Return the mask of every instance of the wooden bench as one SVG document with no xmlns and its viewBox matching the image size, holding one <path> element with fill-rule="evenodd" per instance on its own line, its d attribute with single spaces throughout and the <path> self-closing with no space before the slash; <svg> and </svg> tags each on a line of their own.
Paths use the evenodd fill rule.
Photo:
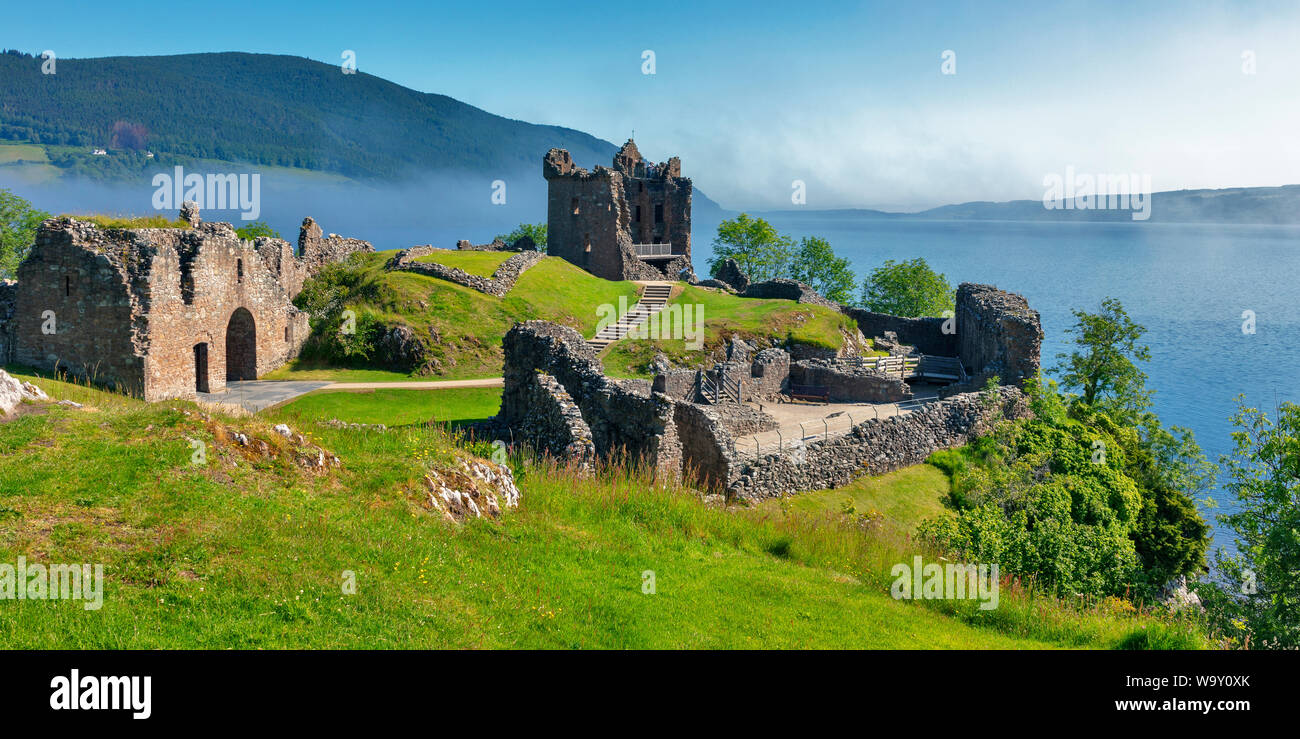
<svg viewBox="0 0 1300 739">
<path fill-rule="evenodd" d="M 829 404 L 829 388 L 824 386 L 802 385 L 791 385 L 790 392 L 790 396 L 792 400 L 804 400 L 811 401 L 818 400 L 825 404 Z"/>
</svg>

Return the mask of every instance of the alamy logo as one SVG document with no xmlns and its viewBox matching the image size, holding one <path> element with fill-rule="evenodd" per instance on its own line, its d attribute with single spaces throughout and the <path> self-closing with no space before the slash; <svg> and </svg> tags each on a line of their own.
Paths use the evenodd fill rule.
<svg viewBox="0 0 1300 739">
<path fill-rule="evenodd" d="M 197 202 L 202 210 L 240 210 L 241 220 L 256 220 L 260 214 L 260 174 L 210 173 L 206 175 L 195 173 L 186 174 L 182 166 L 175 166 L 174 174 L 160 173 L 154 176 L 152 184 L 156 189 L 152 199 L 153 207 L 158 211 L 174 211 L 186 200 Z"/>
<path fill-rule="evenodd" d="M 1072 166 L 1067 166 L 1064 174 L 1050 173 L 1043 178 L 1043 185 L 1046 189 L 1042 200 L 1045 210 L 1132 210 L 1131 220 L 1145 221 L 1151 216 L 1151 174 L 1077 174 Z"/>
<path fill-rule="evenodd" d="M 0 564 L 0 600 L 82 600 L 84 609 L 93 611 L 101 609 L 103 602 L 103 565 L 77 564 L 28 564 L 24 556 L 18 556 L 16 566 L 6 563 Z"/>
<path fill-rule="evenodd" d="M 922 556 L 917 555 L 910 566 L 905 563 L 896 564 L 891 570 L 891 576 L 897 578 L 891 588 L 891 595 L 896 599 L 978 599 L 980 610 L 992 610 L 997 608 L 999 597 L 999 564 L 965 564 L 951 563 L 940 565 L 935 563 L 923 564 Z"/>
<path fill-rule="evenodd" d="M 54 710 L 132 710 L 132 719 L 148 719 L 151 715 L 151 677 L 123 676 L 116 677 L 87 675 L 83 677 L 78 669 L 72 669 L 69 676 L 55 676 L 49 684 L 53 691 L 50 698 L 50 707 Z"/>
</svg>

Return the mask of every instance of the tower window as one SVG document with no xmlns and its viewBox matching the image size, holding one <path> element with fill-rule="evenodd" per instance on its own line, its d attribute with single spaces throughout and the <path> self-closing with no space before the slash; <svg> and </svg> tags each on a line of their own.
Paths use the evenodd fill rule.
<svg viewBox="0 0 1300 739">
<path fill-rule="evenodd" d="M 576 216 L 580 214 L 580 203 L 579 199 L 575 197 L 571 201 L 571 205 L 572 215 Z"/>
<path fill-rule="evenodd" d="M 655 223 L 663 223 L 663 204 L 655 204 Z"/>
<path fill-rule="evenodd" d="M 244 274 L 243 265 L 242 259 L 237 259 L 237 282 L 242 282 Z"/>
<path fill-rule="evenodd" d="M 70 296 L 71 292 L 71 280 L 70 276 L 65 276 L 65 296 Z"/>
</svg>

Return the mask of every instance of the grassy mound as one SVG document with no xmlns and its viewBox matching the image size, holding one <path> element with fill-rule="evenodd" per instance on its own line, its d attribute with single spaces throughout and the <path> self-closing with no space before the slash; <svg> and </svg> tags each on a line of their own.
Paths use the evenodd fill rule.
<svg viewBox="0 0 1300 739">
<path fill-rule="evenodd" d="M 469 379 L 501 375 L 501 340 L 514 322 L 541 318 L 570 326 L 589 337 L 595 334 L 599 304 L 618 304 L 620 296 L 635 304 L 639 291 L 633 282 L 613 282 L 597 278 L 559 258 L 547 257 L 524 273 L 505 297 L 497 298 L 454 283 L 424 275 L 383 269 L 393 252 L 357 255 L 346 265 L 321 273 L 298 302 L 313 313 L 313 339 L 299 360 L 269 375 L 269 379 L 309 379 L 362 380 L 346 370 L 386 370 L 385 374 L 371 378 L 387 380 L 415 377 L 434 379 Z M 416 366 L 392 365 L 367 338 L 397 326 L 407 326 L 425 345 L 424 355 Z M 434 256 L 456 267 L 493 271 L 492 260 L 510 256 L 499 252 L 450 252 Z M 336 337 L 340 323 L 338 317 L 344 308 L 355 310 L 358 341 L 347 343 L 320 340 Z"/>
<path fill-rule="evenodd" d="M 490 278 L 498 267 L 516 253 L 510 252 L 476 251 L 455 250 L 438 250 L 437 252 L 417 258 L 416 262 L 429 262 L 441 264 L 449 267 L 458 268 L 469 274 Z"/>
<path fill-rule="evenodd" d="M 839 350 L 849 338 L 857 335 L 857 324 L 849 317 L 833 309 L 786 300 L 742 298 L 719 291 L 683 285 L 669 302 L 669 306 L 681 305 L 684 317 L 686 306 L 691 306 L 693 322 L 701 309 L 703 313 L 703 341 L 700 349 L 689 347 L 685 338 L 628 338 L 610 347 L 603 358 L 606 374 L 618 377 L 651 377 L 650 365 L 657 353 L 662 353 L 678 367 L 709 368 L 719 357 L 725 345 L 733 336 L 758 343 L 762 346 L 798 343 L 829 350 Z M 660 336 L 667 335 L 668 325 L 660 325 Z"/>
<path fill-rule="evenodd" d="M 965 603 L 899 601 L 889 597 L 887 567 L 909 557 L 908 543 L 841 513 L 810 514 L 776 509 L 724 510 L 704 504 L 688 490 L 652 486 L 639 475 L 615 467 L 587 477 L 534 460 L 513 459 L 522 494 L 520 508 L 493 519 L 452 525 L 429 513 L 412 494 L 424 475 L 491 447 L 465 447 L 437 426 L 417 425 L 381 432 L 304 423 L 296 429 L 343 460 L 341 466 L 321 475 L 286 463 L 246 460 L 195 424 L 196 406 L 178 401 L 149 404 L 43 378 L 37 382 L 55 398 L 70 398 L 87 405 L 79 409 L 50 404 L 26 405 L 22 414 L 0 422 L 0 562 L 104 563 L 104 607 L 94 612 L 71 600 L 9 602 L 0 623 L 0 642 L 11 648 L 524 648 L 874 647 L 891 648 L 1189 647 L 1203 645 L 1191 626 L 1155 616 L 1120 612 L 1101 604 L 1076 606 L 1004 586 L 999 609 L 979 612 Z M 208 443 L 208 464 L 192 464 L 192 439 Z M 243 418 L 227 422 L 248 425 L 275 421 Z M 354 575 L 355 594 L 342 586 Z"/>
</svg>

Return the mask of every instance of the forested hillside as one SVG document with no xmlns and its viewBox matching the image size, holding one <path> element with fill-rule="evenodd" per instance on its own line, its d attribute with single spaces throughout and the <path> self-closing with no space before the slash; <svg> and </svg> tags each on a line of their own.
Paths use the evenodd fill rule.
<svg viewBox="0 0 1300 739">
<path fill-rule="evenodd" d="M 189 157 L 336 172 L 354 178 L 399 178 L 436 170 L 519 171 L 521 167 L 540 169 L 541 156 L 552 146 L 567 148 L 578 162 L 607 164 L 615 151 L 614 145 L 573 129 L 527 123 L 497 116 L 443 95 L 418 92 L 364 73 L 343 74 L 340 67 L 293 56 L 239 53 L 56 60 L 55 74 L 43 74 L 41 57 L 12 51 L 0 55 L 0 141 L 27 141 L 48 147 L 53 165 L 80 174 L 111 176 Z M 107 148 L 108 157 L 92 155 L 92 148 Z M 105 159 L 114 159 L 114 167 L 100 166 Z"/>
</svg>

